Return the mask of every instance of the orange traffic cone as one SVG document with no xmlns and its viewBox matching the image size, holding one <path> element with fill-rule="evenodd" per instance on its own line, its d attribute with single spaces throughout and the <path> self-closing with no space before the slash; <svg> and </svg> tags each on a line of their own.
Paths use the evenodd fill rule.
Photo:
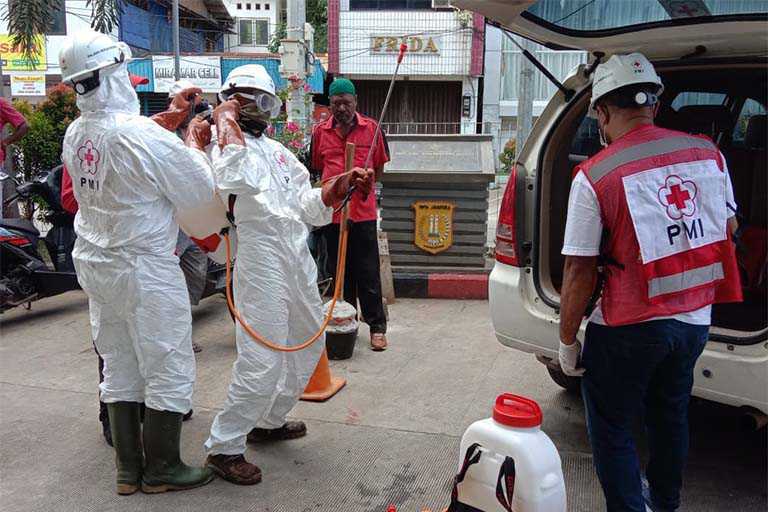
<svg viewBox="0 0 768 512">
<path fill-rule="evenodd" d="M 346 383 L 345 379 L 331 376 L 328 357 L 324 348 L 317 366 L 304 392 L 301 396 L 301 400 L 310 401 L 325 401 L 337 393 Z"/>
</svg>

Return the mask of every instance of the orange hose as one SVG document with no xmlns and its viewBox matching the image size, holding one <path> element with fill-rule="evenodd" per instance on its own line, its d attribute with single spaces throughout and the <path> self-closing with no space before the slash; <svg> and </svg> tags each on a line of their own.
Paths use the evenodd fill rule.
<svg viewBox="0 0 768 512">
<path fill-rule="evenodd" d="M 235 306 L 232 294 L 231 247 L 230 238 L 228 233 L 223 234 L 226 244 L 226 296 L 228 308 L 237 321 L 250 336 L 253 340 L 266 347 L 279 352 L 297 352 L 310 346 L 318 340 L 324 332 L 333 316 L 334 309 L 343 289 L 345 267 L 347 252 L 348 229 L 347 225 L 348 215 L 348 204 L 343 207 L 340 223 L 340 230 L 336 274 L 336 279 L 333 296 L 327 313 L 318 331 L 311 337 L 298 345 L 289 346 L 278 344 L 265 338 L 248 325 L 240 312 Z M 354 154 L 354 144 L 347 143 L 345 158 L 345 166 L 350 170 Z"/>
</svg>

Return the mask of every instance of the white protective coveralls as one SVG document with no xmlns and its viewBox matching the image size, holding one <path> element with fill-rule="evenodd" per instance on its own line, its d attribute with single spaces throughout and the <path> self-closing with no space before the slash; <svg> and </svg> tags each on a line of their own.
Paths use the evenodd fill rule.
<svg viewBox="0 0 768 512">
<path fill-rule="evenodd" d="M 92 335 L 99 353 L 104 358 L 104 381 L 101 385 L 101 400 L 105 402 L 145 402 L 151 409 L 185 413 L 190 410 L 195 376 L 195 363 L 191 342 L 191 318 L 189 298 L 179 261 L 174 252 L 179 228 L 174 218 L 175 208 L 191 208 L 212 198 L 215 193 L 212 171 L 206 155 L 199 150 L 188 148 L 175 134 L 164 129 L 148 118 L 140 116 L 138 98 L 130 83 L 125 63 L 110 73 L 103 73 L 100 86 L 76 100 L 82 115 L 69 126 L 64 140 L 62 157 L 72 178 L 74 194 L 80 207 L 75 220 L 76 241 L 73 257 L 79 282 L 89 297 Z"/>
<path fill-rule="evenodd" d="M 317 268 L 307 245 L 308 225 L 324 225 L 331 222 L 333 209 L 324 205 L 320 189 L 311 187 L 307 170 L 286 147 L 264 135 L 257 137 L 245 132 L 246 147 L 229 144 L 221 152 L 215 140 L 210 149 L 219 193 L 226 205 L 230 194 L 237 195 L 234 211 L 238 237 L 234 282 L 234 302 L 250 326 L 268 339 L 281 345 L 302 343 L 320 328 L 323 316 L 322 303 L 317 287 Z M 307 385 L 325 345 L 324 335 L 308 348 L 290 353 L 274 351 L 257 343 L 236 323 L 237 358 L 233 366 L 232 379 L 223 409 L 215 418 L 205 447 L 209 454 L 237 455 L 245 452 L 247 434 L 255 427 L 272 429 L 281 427 Z"/>
</svg>

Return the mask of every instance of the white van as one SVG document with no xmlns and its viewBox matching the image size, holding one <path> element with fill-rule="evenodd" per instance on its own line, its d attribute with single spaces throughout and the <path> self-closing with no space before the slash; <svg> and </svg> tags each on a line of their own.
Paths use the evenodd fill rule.
<svg viewBox="0 0 768 512">
<path fill-rule="evenodd" d="M 748 407 L 759 422 L 768 412 L 768 311 L 766 280 L 766 177 L 768 173 L 766 150 L 766 108 L 768 101 L 768 1 L 711 0 L 670 1 L 666 0 L 605 1 L 575 0 L 508 1 L 454 0 L 455 5 L 479 12 L 513 32 L 554 49 L 579 49 L 589 52 L 589 64 L 580 66 L 567 78 L 538 119 L 518 158 L 505 192 L 498 221 L 495 266 L 490 277 L 489 294 L 491 315 L 497 337 L 502 344 L 533 354 L 544 363 L 555 382 L 570 390 L 578 387 L 578 379 L 564 376 L 557 363 L 559 310 L 564 258 L 561 254 L 568 194 L 574 166 L 600 150 L 595 120 L 586 116 L 595 61 L 615 53 L 642 52 L 653 62 L 665 85 L 657 125 L 710 136 L 725 154 L 734 187 L 741 227 L 738 255 L 744 286 L 745 303 L 714 306 L 710 340 L 696 367 L 693 395 L 725 404 Z M 626 3 L 633 5 L 627 14 Z"/>
</svg>

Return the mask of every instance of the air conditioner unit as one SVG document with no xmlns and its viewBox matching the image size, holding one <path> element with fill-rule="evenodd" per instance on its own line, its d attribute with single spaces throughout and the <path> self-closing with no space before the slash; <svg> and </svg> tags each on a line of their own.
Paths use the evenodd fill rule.
<svg viewBox="0 0 768 512">
<path fill-rule="evenodd" d="M 451 4 L 451 0 L 432 0 L 432 8 L 435 9 L 448 9 L 452 8 Z"/>
</svg>

